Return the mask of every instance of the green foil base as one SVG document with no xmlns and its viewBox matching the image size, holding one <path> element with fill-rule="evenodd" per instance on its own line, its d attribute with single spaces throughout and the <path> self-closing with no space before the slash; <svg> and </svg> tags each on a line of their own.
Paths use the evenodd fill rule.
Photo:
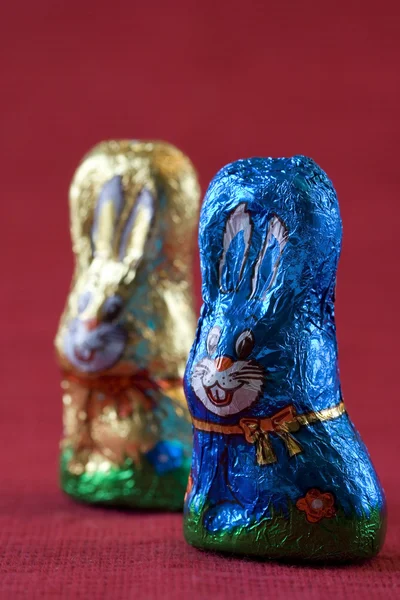
<svg viewBox="0 0 400 600">
<path fill-rule="evenodd" d="M 143 458 L 140 467 L 135 466 L 132 460 L 127 459 L 121 468 L 113 467 L 106 471 L 86 472 L 80 475 L 72 474 L 68 469 L 68 465 L 73 455 L 73 449 L 65 449 L 61 455 L 60 468 L 60 481 L 63 491 L 75 499 L 87 503 L 120 507 L 155 509 L 160 509 L 174 511 L 182 510 L 184 497 L 190 465 L 190 458 L 185 458 L 183 464 L 178 468 L 161 475 L 157 473 L 151 464 Z"/>
<path fill-rule="evenodd" d="M 214 532 L 206 529 L 202 523 L 205 508 L 197 514 L 190 510 L 185 514 L 184 527 L 185 539 L 192 545 L 198 548 L 238 555 L 268 559 L 313 562 L 351 562 L 363 560 L 373 557 L 379 552 L 384 540 L 386 529 L 386 516 L 378 509 L 373 509 L 368 517 L 347 517 L 340 510 L 333 519 L 323 519 L 317 523 L 309 523 L 304 514 L 297 510 L 294 506 L 290 506 L 289 518 L 279 513 L 246 527 Z"/>
</svg>

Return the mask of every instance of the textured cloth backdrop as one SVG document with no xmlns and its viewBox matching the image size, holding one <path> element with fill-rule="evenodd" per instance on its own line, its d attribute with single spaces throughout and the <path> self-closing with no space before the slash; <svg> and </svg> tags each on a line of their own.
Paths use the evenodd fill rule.
<svg viewBox="0 0 400 600">
<path fill-rule="evenodd" d="M 399 598 L 400 540 L 399 440 L 398 419 L 399 344 L 398 293 L 399 262 L 398 235 L 400 212 L 398 196 L 399 84 L 399 9 L 397 1 L 279 2 L 156 1 L 149 3 L 39 0 L 2 3 L 0 11 L 1 77 L 1 265 L 2 291 L 0 296 L 2 389 L 0 423 L 0 598 L 224 598 Z M 61 429 L 61 397 L 58 374 L 53 359 L 52 339 L 68 288 L 72 265 L 68 226 L 67 191 L 73 171 L 83 154 L 102 137 L 165 138 L 187 152 L 199 170 L 203 190 L 220 165 L 244 156 L 309 154 L 327 171 L 338 191 L 344 223 L 344 246 L 339 270 L 337 316 L 342 382 L 347 406 L 369 449 L 388 496 L 389 524 L 386 545 L 378 558 L 361 566 L 313 569 L 231 559 L 200 552 L 188 547 L 183 540 L 180 515 L 152 514 L 96 509 L 76 504 L 62 495 L 57 482 L 58 441 Z"/>
</svg>

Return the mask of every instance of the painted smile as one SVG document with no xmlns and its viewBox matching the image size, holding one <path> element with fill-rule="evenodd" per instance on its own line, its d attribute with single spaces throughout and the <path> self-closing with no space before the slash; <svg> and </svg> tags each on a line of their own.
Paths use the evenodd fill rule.
<svg viewBox="0 0 400 600">
<path fill-rule="evenodd" d="M 82 362 L 88 362 L 92 361 L 96 351 L 92 349 L 86 348 L 75 348 L 74 350 L 74 354 L 77 359 Z"/>
<path fill-rule="evenodd" d="M 212 386 L 208 387 L 204 386 L 208 399 L 215 405 L 220 407 L 229 405 L 231 403 L 234 393 L 242 384 L 233 389 L 228 390 L 222 387 L 217 383 Z"/>
</svg>

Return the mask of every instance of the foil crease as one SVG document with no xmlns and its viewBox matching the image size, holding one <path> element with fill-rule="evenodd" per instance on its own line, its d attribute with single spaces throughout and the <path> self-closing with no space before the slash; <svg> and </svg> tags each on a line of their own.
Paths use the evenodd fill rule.
<svg viewBox="0 0 400 600">
<path fill-rule="evenodd" d="M 70 216 L 75 268 L 72 284 L 55 342 L 58 360 L 62 373 L 64 435 L 61 445 L 61 486 L 69 494 L 83 501 L 119 505 L 177 509 L 181 507 L 190 464 L 191 446 L 190 420 L 183 394 L 182 379 L 186 361 L 195 330 L 192 290 L 193 235 L 197 220 L 199 188 L 195 171 L 189 159 L 174 147 L 163 142 L 122 140 L 102 142 L 86 155 L 75 173 L 70 190 Z"/>
<path fill-rule="evenodd" d="M 340 384 L 334 310 L 336 271 L 341 248 L 342 226 L 336 193 L 326 174 L 309 158 L 298 156 L 291 158 L 256 158 L 238 161 L 223 168 L 211 182 L 201 211 L 199 237 L 202 277 L 203 308 L 186 368 L 185 392 L 193 423 L 194 443 L 191 473 L 186 495 L 184 528 L 187 541 L 198 547 L 266 558 L 320 561 L 346 561 L 370 557 L 378 552 L 385 534 L 385 498 L 367 451 L 346 412 Z"/>
</svg>

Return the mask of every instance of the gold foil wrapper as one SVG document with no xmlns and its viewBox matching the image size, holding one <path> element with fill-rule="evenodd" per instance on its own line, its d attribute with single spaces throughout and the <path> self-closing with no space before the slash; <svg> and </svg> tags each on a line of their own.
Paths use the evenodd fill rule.
<svg viewBox="0 0 400 600">
<path fill-rule="evenodd" d="M 108 141 L 99 144 L 83 159 L 74 176 L 70 190 L 71 231 L 75 264 L 72 284 L 55 342 L 58 360 L 63 376 L 64 437 L 62 443 L 61 478 L 63 489 L 75 497 L 91 502 L 177 508 L 182 505 L 190 459 L 190 425 L 182 388 L 182 377 L 195 329 L 192 292 L 192 270 L 194 235 L 198 212 L 199 188 L 195 172 L 189 159 L 173 146 L 162 142 Z M 174 491 L 167 491 L 173 480 Z"/>
</svg>

